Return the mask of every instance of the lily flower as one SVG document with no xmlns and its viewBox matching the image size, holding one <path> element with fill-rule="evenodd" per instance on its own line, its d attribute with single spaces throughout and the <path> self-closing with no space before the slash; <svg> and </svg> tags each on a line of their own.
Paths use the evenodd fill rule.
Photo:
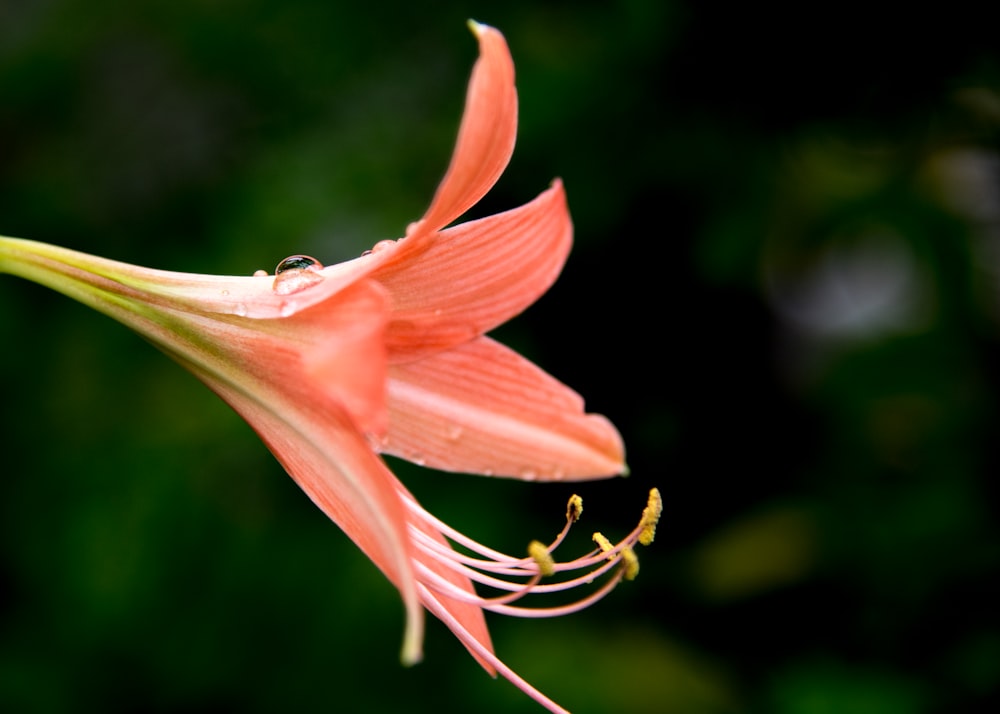
<svg viewBox="0 0 1000 714">
<path fill-rule="evenodd" d="M 569 504 L 566 527 L 548 546 L 533 541 L 525 558 L 505 555 L 482 546 L 438 520 L 420 506 L 378 455 L 385 452 L 439 469 L 534 480 L 581 480 L 625 473 L 622 439 L 607 418 L 586 413 L 580 396 L 485 333 L 524 310 L 549 288 L 563 267 L 572 239 L 572 226 L 560 181 L 520 208 L 448 228 L 493 186 L 512 154 L 517 122 L 517 100 L 512 59 L 502 34 L 490 27 L 470 22 L 480 46 L 452 161 L 426 213 L 397 240 L 381 241 L 359 258 L 326 268 L 309 256 L 293 256 L 279 263 L 274 275 L 222 276 L 179 273 L 131 265 L 33 241 L 0 237 L 0 269 L 55 289 L 128 325 L 197 376 L 248 422 L 295 481 L 399 589 L 407 613 L 402 658 L 408 664 L 421 659 L 424 608 L 443 620 L 487 671 L 501 674 L 552 711 L 563 710 L 508 668 L 494 654 L 483 612 L 535 616 L 561 615 L 583 608 L 638 571 L 633 545 L 650 542 L 659 512 L 659 494 L 653 491 L 639 525 L 616 544 L 596 535 L 597 548 L 579 558 L 557 563 L 552 554 L 582 509 L 576 496 Z M 514 601 L 588 584 L 609 571 L 607 583 L 573 604 L 528 609 Z M 478 595 L 473 581 L 507 594 L 490 597 Z"/>
</svg>

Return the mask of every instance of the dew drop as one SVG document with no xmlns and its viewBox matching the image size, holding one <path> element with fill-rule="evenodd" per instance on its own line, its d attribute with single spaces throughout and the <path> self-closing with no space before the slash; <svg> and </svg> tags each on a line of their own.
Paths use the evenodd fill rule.
<svg viewBox="0 0 1000 714">
<path fill-rule="evenodd" d="M 538 475 L 537 471 L 529 468 L 525 468 L 520 473 L 520 478 L 525 481 L 534 481 L 538 479 Z"/>
<path fill-rule="evenodd" d="M 366 250 L 361 253 L 362 257 L 371 255 L 382 251 L 396 244 L 396 240 L 387 239 L 378 242 L 370 249 Z"/>
<path fill-rule="evenodd" d="M 281 261 L 277 266 L 274 274 L 279 275 L 290 270 L 295 270 L 308 269 L 317 270 L 323 267 L 321 263 L 316 259 L 306 255 L 293 255 Z"/>
<path fill-rule="evenodd" d="M 282 260 L 275 269 L 275 277 L 273 288 L 275 293 L 285 295 L 298 292 L 317 284 L 323 280 L 323 275 L 319 272 L 323 267 L 321 263 L 312 257 L 304 255 L 295 255 Z"/>
<path fill-rule="evenodd" d="M 270 274 L 265 270 L 261 269 L 257 269 L 253 274 L 254 277 L 266 277 Z"/>
<path fill-rule="evenodd" d="M 448 439 L 453 441 L 457 441 L 461 437 L 463 430 L 461 426 L 457 425 L 453 425 L 449 430 L 447 434 Z"/>
<path fill-rule="evenodd" d="M 246 304 L 242 303 L 237 303 L 233 309 L 233 314 L 240 317 L 245 317 L 248 311 Z"/>
<path fill-rule="evenodd" d="M 223 297 L 227 297 L 230 294 L 229 291 L 230 290 L 224 289 L 220 292 Z"/>
</svg>

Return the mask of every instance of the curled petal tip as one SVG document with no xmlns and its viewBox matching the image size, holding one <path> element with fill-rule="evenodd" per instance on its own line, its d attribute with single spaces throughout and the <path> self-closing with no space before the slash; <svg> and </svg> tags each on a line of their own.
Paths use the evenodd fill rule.
<svg viewBox="0 0 1000 714">
<path fill-rule="evenodd" d="M 409 667 L 417 665 L 422 661 L 423 657 L 422 651 L 418 650 L 414 652 L 409 652 L 405 645 L 400 657 L 401 663 L 404 667 Z"/>
<path fill-rule="evenodd" d="M 478 22 L 470 18 L 467 21 L 467 25 L 472 33 L 478 38 L 487 30 L 494 29 L 489 26 Z"/>
<path fill-rule="evenodd" d="M 423 659 L 422 642 L 422 632 L 415 632 L 409 627 L 405 635 L 400 655 L 400 659 L 403 666 L 409 667 L 420 663 Z"/>
<path fill-rule="evenodd" d="M 404 635 L 400 655 L 401 664 L 407 667 L 415 665 L 422 661 L 423 657 L 424 624 L 424 610 L 423 606 L 418 598 L 407 597 L 408 593 L 404 592 L 403 588 L 399 588 L 403 594 L 405 611 L 405 620 Z"/>
<path fill-rule="evenodd" d="M 442 229 L 467 211 L 494 185 L 509 161 L 515 141 L 517 121 L 517 95 L 515 86 L 513 61 L 502 33 L 490 26 L 470 21 L 469 25 L 479 44 L 479 57 L 474 66 L 467 91 L 465 108 L 451 162 L 417 231 L 409 236 L 417 239 Z"/>
</svg>

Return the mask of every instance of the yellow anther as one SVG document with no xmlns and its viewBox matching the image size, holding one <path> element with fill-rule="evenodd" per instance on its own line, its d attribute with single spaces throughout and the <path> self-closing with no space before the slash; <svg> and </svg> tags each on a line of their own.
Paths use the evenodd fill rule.
<svg viewBox="0 0 1000 714">
<path fill-rule="evenodd" d="M 542 576 L 550 576 L 554 574 L 555 570 L 555 565 L 553 557 L 544 544 L 536 540 L 529 542 L 528 550 L 528 554 L 535 562 Z"/>
<path fill-rule="evenodd" d="M 641 544 L 648 545 L 654 541 L 656 526 L 662 512 L 662 500 L 658 489 L 654 488 L 650 492 L 647 505 L 643 511 L 640 525 L 642 529 L 638 539 Z"/>
<path fill-rule="evenodd" d="M 593 541 L 598 545 L 602 552 L 607 553 L 613 549 L 613 545 L 611 543 L 604 535 L 599 532 L 595 532 L 592 537 Z M 609 556 L 609 560 L 613 560 L 616 556 L 614 555 Z"/>
<path fill-rule="evenodd" d="M 582 514 L 583 509 L 581 496 L 575 494 L 569 499 L 567 506 L 567 511 L 566 515 L 568 521 L 573 522 L 578 521 Z"/>
<path fill-rule="evenodd" d="M 630 547 L 625 547 L 621 552 L 622 559 L 624 567 L 624 578 L 627 580 L 634 580 L 639 571 L 639 562 L 634 550 Z"/>
</svg>

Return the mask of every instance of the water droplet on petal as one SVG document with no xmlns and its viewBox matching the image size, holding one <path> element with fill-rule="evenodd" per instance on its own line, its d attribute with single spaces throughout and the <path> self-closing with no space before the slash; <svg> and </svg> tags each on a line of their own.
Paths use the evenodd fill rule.
<svg viewBox="0 0 1000 714">
<path fill-rule="evenodd" d="M 457 425 L 453 425 L 449 430 L 447 434 L 448 439 L 454 441 L 458 440 L 461 436 L 463 432 L 462 426 Z"/>
<path fill-rule="evenodd" d="M 254 277 L 265 277 L 269 275 L 268 271 L 261 269 L 257 269 L 253 274 Z"/>
<path fill-rule="evenodd" d="M 275 269 L 275 274 L 279 275 L 287 271 L 292 270 L 310 269 L 317 270 L 323 267 L 321 263 L 316 259 L 306 255 L 293 255 L 281 261 Z"/>
<path fill-rule="evenodd" d="M 529 468 L 525 468 L 520 473 L 520 478 L 525 481 L 534 481 L 538 479 L 538 475 L 537 471 Z"/>
<path fill-rule="evenodd" d="M 242 303 L 237 303 L 233 309 L 233 313 L 237 316 L 242 317 L 246 316 L 248 311 L 246 304 Z"/>
<path fill-rule="evenodd" d="M 396 244 L 395 240 L 388 239 L 377 242 L 372 248 L 370 252 L 376 253 L 386 249 Z"/>
<path fill-rule="evenodd" d="M 295 255 L 282 260 L 276 268 L 273 289 L 275 293 L 285 295 L 301 291 L 322 281 L 324 276 L 319 272 L 323 267 L 321 263 L 312 257 L 304 255 Z"/>
</svg>

